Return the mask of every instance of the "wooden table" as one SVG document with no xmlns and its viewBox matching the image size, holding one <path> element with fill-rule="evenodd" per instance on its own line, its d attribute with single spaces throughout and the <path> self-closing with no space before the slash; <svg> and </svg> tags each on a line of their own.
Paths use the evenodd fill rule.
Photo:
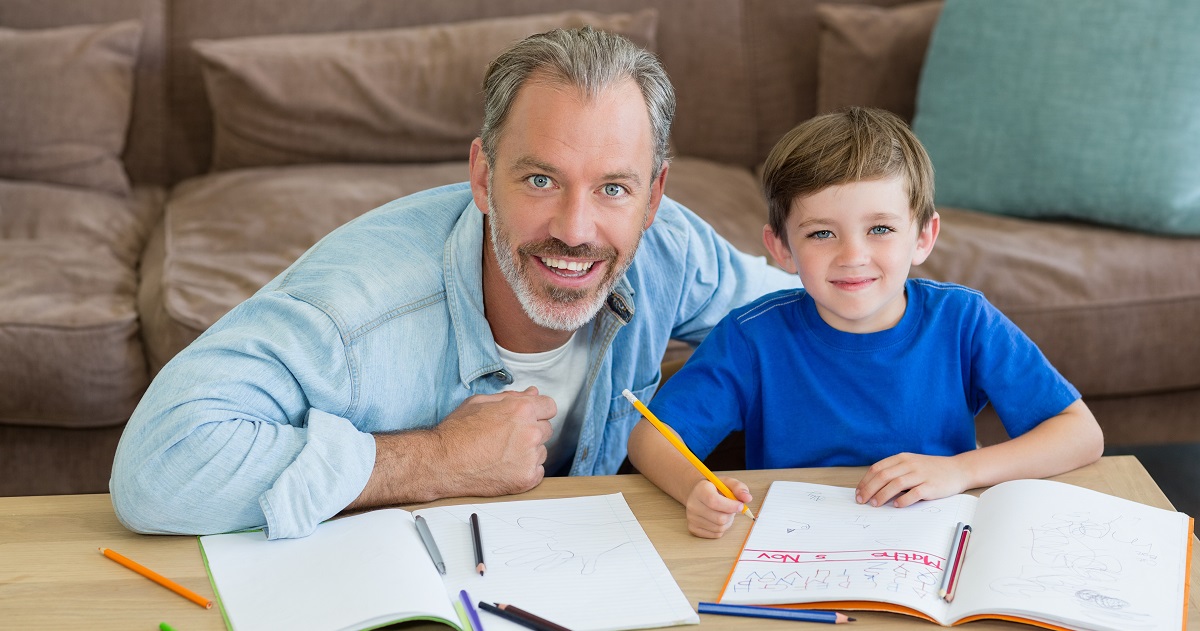
<svg viewBox="0 0 1200 631">
<path fill-rule="evenodd" d="M 180 631 L 224 629 L 218 609 L 205 610 L 99 555 L 98 547 L 111 547 L 205 596 L 214 594 L 203 566 L 196 537 L 136 535 L 124 529 L 116 519 L 107 495 L 0 497 L 0 627 L 15 629 L 84 629 L 132 631 L 154 631 L 164 620 Z M 700 601 L 715 601 L 749 527 L 749 520 L 739 518 L 723 539 L 713 541 L 694 538 L 686 532 L 683 508 L 639 475 L 582 478 L 551 478 L 529 493 L 506 498 L 445 500 L 428 505 L 558 497 L 621 492 L 693 606 Z M 1054 478 L 1161 508 L 1172 507 L 1135 457 L 1117 456 Z M 756 499 L 752 506 L 755 510 L 772 480 L 795 480 L 852 487 L 861 478 L 861 468 L 829 468 L 739 472 L 732 474 L 748 483 Z M 898 614 L 854 612 L 857 622 L 841 628 L 865 631 L 888 629 L 936 629 L 937 625 Z M 790 622 L 701 615 L 702 629 L 801 629 Z M 1032 628 L 1010 623 L 983 621 L 969 624 L 972 631 Z M 1189 602 L 1188 627 L 1200 630 L 1200 609 L 1194 589 Z M 1191 585 L 1200 586 L 1200 566 L 1193 555 Z M 398 625 L 398 629 L 447 629 L 437 624 Z"/>
</svg>

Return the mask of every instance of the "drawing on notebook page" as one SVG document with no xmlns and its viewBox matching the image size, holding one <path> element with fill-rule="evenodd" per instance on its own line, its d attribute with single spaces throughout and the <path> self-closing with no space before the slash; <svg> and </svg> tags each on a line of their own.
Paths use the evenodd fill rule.
<svg viewBox="0 0 1200 631">
<path fill-rule="evenodd" d="M 521 517 L 516 520 L 517 526 L 528 532 L 537 533 L 542 539 L 497 548 L 493 551 L 496 555 L 508 558 L 503 562 L 510 567 L 525 567 L 535 570 L 551 569 L 574 562 L 579 564 L 581 574 L 592 574 L 595 570 L 602 556 L 632 542 L 621 522 L 587 523 L 572 523 L 536 517 Z"/>
<path fill-rule="evenodd" d="M 1019 575 L 1000 578 L 991 583 L 990 588 L 995 592 L 1011 596 L 1038 597 L 1056 597 L 1078 600 L 1093 617 L 1113 619 L 1132 624 L 1149 619 L 1149 612 L 1132 612 L 1130 602 L 1118 596 L 1113 589 L 1127 568 L 1133 565 L 1153 567 L 1158 563 L 1155 544 L 1139 532 L 1137 520 L 1118 515 L 1098 517 L 1089 512 L 1055 513 L 1052 519 L 1029 527 L 1028 559 L 1022 561 Z"/>
</svg>

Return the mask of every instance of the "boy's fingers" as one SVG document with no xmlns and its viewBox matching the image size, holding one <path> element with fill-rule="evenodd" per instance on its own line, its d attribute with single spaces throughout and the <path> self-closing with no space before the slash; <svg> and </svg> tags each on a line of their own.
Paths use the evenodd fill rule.
<svg viewBox="0 0 1200 631">
<path fill-rule="evenodd" d="M 753 498 L 746 484 L 734 478 L 725 478 L 723 480 L 732 492 L 735 497 L 739 499 L 742 503 L 749 503 Z"/>
</svg>

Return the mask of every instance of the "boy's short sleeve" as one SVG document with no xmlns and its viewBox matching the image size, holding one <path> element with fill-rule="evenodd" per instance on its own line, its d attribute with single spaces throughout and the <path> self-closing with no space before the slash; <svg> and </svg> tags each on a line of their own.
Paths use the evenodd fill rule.
<svg viewBox="0 0 1200 631">
<path fill-rule="evenodd" d="M 988 302 L 984 300 L 973 343 L 974 366 L 972 372 L 977 381 L 975 385 L 977 396 L 982 396 L 993 406 L 1009 436 L 1014 437 L 1024 434 L 1045 420 L 1057 415 L 1081 397 L 1079 391 L 1058 372 L 1032 340 L 1001 312 Z"/>
<path fill-rule="evenodd" d="M 732 432 L 745 429 L 745 419 L 760 417 L 760 409 L 757 365 L 734 315 L 730 313 L 713 329 L 681 369 L 662 386 L 648 406 L 662 422 L 673 428 L 696 456 L 702 459 L 708 456 L 724 438 Z"/>
</svg>

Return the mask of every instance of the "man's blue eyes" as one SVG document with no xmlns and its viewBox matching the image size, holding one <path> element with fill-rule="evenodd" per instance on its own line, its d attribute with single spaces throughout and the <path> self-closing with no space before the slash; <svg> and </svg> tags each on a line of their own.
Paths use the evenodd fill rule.
<svg viewBox="0 0 1200 631">
<path fill-rule="evenodd" d="M 543 189 L 550 187 L 553 183 L 550 177 L 545 175 L 532 175 L 526 179 L 534 188 Z M 616 184 L 607 184 L 602 187 L 603 192 L 606 196 L 613 197 L 617 197 L 623 195 L 626 191 L 624 186 Z"/>
</svg>

